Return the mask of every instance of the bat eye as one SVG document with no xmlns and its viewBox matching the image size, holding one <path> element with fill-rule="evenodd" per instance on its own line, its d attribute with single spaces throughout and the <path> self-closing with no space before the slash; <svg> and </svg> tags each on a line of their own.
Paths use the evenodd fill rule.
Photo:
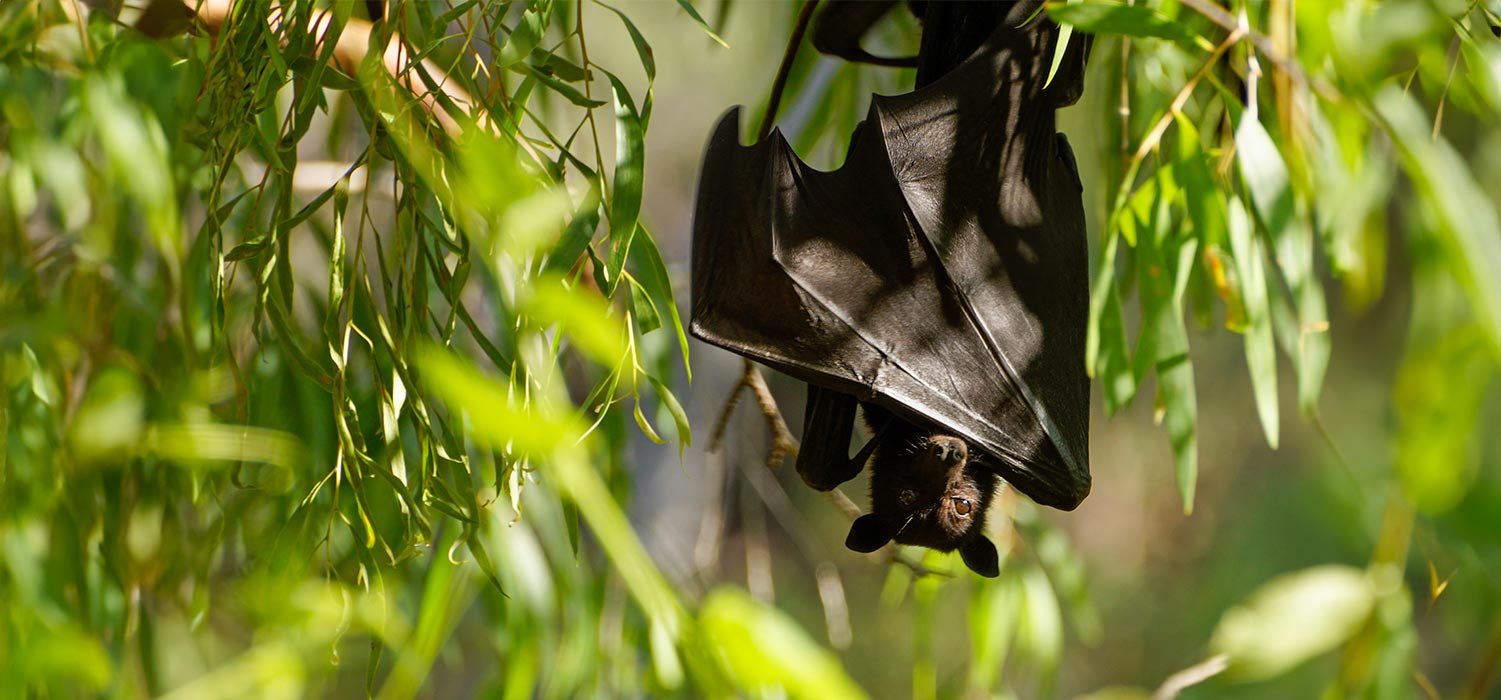
<svg viewBox="0 0 1501 700">
<path fill-rule="evenodd" d="M 916 491 L 909 489 L 904 489 L 899 493 L 898 498 L 900 504 L 905 507 L 912 505 L 916 499 Z"/>
<path fill-rule="evenodd" d="M 968 517 L 971 513 L 973 509 L 971 502 L 969 500 L 962 498 L 954 498 L 953 501 L 954 508 L 957 514 L 961 517 Z"/>
</svg>

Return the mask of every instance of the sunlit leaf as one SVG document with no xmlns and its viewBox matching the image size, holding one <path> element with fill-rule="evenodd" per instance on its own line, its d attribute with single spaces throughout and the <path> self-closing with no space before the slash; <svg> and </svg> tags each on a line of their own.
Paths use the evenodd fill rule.
<svg viewBox="0 0 1501 700">
<path fill-rule="evenodd" d="M 718 588 L 705 599 L 699 617 L 700 634 L 707 640 L 713 640 L 713 658 L 733 676 L 740 687 L 765 692 L 780 688 L 794 698 L 820 699 L 861 698 L 868 696 L 847 676 L 835 655 L 815 644 L 785 613 L 757 602 L 742 591 L 730 588 Z"/>
<path fill-rule="evenodd" d="M 1242 679 L 1262 679 L 1277 676 L 1313 657 L 1330 651 L 1351 637 L 1371 614 L 1376 600 L 1375 588 L 1366 573 L 1348 566 L 1326 565 L 1287 574 L 1269 581 L 1256 591 L 1241 605 L 1224 612 L 1209 645 L 1213 652 L 1227 654 L 1230 660 L 1229 675 Z"/>
</svg>

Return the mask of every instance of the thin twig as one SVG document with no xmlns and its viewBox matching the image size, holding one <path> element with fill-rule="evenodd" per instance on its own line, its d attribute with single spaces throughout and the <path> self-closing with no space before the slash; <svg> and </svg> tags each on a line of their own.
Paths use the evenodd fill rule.
<svg viewBox="0 0 1501 700">
<path fill-rule="evenodd" d="M 1177 672 L 1166 678 L 1153 695 L 1151 700 L 1173 700 L 1179 696 L 1183 690 L 1203 682 L 1225 671 L 1229 665 L 1229 655 L 1221 654 L 1211 657 L 1199 663 Z"/>
<path fill-rule="evenodd" d="M 761 141 L 769 135 L 776 116 L 790 71 L 818 0 L 805 0 L 798 16 L 773 84 L 769 101 L 758 131 L 757 142 Z"/>
</svg>

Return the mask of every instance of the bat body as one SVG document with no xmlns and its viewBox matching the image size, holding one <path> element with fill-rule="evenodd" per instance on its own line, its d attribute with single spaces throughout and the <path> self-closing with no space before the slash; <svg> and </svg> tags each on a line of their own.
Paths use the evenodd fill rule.
<svg viewBox="0 0 1501 700">
<path fill-rule="evenodd" d="M 1088 494 L 1088 392 L 1083 360 L 1088 316 L 1087 246 L 1078 172 L 1066 140 L 1056 133 L 1054 112 L 1080 95 L 1086 42 L 1076 36 L 1048 81 L 1058 42 L 1058 26 L 1034 14 L 1040 2 L 926 4 L 916 90 L 903 95 L 874 97 L 867 118 L 854 130 L 844 166 L 827 172 L 809 168 L 777 130 L 757 144 L 741 145 L 739 109 L 732 109 L 715 128 L 706 151 L 694 217 L 691 332 L 696 336 L 809 383 L 809 395 L 798 472 L 811 487 L 828 490 L 856 476 L 868 460 L 872 468 L 872 513 L 858 520 L 846 544 L 866 552 L 891 540 L 962 552 L 971 568 L 986 574 L 995 549 L 974 539 L 998 476 L 1039 503 L 1071 510 Z M 848 454 L 857 403 L 879 418 L 874 440 L 852 460 Z M 919 495 L 926 515 L 898 507 L 906 491 Z M 961 500 L 980 510 L 967 519 L 955 517 Z M 920 473 L 923 489 L 902 485 Z"/>
</svg>

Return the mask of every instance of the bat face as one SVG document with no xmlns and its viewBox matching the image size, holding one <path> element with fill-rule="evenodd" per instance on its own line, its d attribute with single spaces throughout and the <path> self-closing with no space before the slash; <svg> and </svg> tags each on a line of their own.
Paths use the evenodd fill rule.
<svg viewBox="0 0 1501 700">
<path fill-rule="evenodd" d="M 845 544 L 854 551 L 871 552 L 889 542 L 921 546 L 947 552 L 958 550 L 966 564 L 977 573 L 992 577 L 998 575 L 998 557 L 994 546 L 984 534 L 984 518 L 997 486 L 994 472 L 984 464 L 985 456 L 956 436 L 927 430 L 898 419 L 888 419 L 871 462 L 871 512 L 855 520 Z M 867 418 L 874 412 L 867 408 Z"/>
</svg>

